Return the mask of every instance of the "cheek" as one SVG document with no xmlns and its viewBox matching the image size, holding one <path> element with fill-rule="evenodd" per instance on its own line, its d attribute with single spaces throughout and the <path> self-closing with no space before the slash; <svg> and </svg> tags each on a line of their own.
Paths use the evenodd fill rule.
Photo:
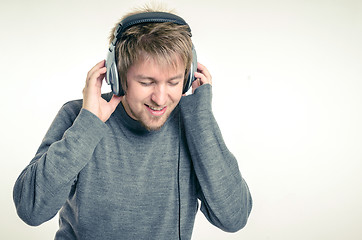
<svg viewBox="0 0 362 240">
<path fill-rule="evenodd" d="M 150 94 L 147 90 L 146 92 L 147 89 L 140 87 L 134 86 L 131 85 L 128 89 L 127 93 L 128 97 L 128 100 L 134 104 L 139 104 L 143 102 L 148 98 L 149 98 Z"/>
<path fill-rule="evenodd" d="M 173 89 L 170 93 L 170 98 L 171 98 L 173 102 L 177 102 L 177 104 L 180 100 L 182 96 L 182 92 L 183 88 L 176 88 L 178 89 Z"/>
<path fill-rule="evenodd" d="M 182 96 L 182 94 L 176 94 L 178 95 L 173 95 L 172 97 L 172 101 L 176 103 L 177 105 L 180 100 Z"/>
</svg>

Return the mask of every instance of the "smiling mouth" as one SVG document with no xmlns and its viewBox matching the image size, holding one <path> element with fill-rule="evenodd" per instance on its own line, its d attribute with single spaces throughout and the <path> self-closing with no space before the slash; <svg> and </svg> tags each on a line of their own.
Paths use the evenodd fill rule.
<svg viewBox="0 0 362 240">
<path fill-rule="evenodd" d="M 149 112 L 154 116 L 161 116 L 165 113 L 167 108 L 166 106 L 164 107 L 156 107 L 150 106 L 146 104 L 145 105 L 146 107 Z"/>
</svg>

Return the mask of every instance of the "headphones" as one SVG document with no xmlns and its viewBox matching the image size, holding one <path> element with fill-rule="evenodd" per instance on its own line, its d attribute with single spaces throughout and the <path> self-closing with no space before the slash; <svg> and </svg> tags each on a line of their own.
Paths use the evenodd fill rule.
<svg viewBox="0 0 362 240">
<path fill-rule="evenodd" d="M 126 29 L 130 27 L 138 24 L 151 23 L 156 23 L 169 22 L 181 25 L 187 25 L 191 36 L 191 30 L 187 23 L 180 17 L 176 15 L 170 13 L 162 12 L 146 12 L 132 15 L 124 19 L 117 27 L 114 33 L 114 38 L 109 46 L 106 63 L 107 72 L 106 73 L 106 83 L 111 86 L 112 91 L 115 95 L 122 96 L 126 94 L 122 88 L 117 68 L 116 49 L 116 45 L 119 40 Z M 185 86 L 183 90 L 183 94 L 187 92 L 191 88 L 192 83 L 195 79 L 194 74 L 197 70 L 197 57 L 194 45 L 192 45 L 192 62 L 190 68 L 190 72 L 186 80 Z"/>
</svg>

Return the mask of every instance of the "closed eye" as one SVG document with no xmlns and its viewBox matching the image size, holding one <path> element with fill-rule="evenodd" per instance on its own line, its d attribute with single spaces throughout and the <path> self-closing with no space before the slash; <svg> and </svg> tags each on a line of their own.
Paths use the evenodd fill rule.
<svg viewBox="0 0 362 240">
<path fill-rule="evenodd" d="M 154 83 L 151 81 L 140 81 L 139 83 L 143 86 L 150 86 Z"/>
<path fill-rule="evenodd" d="M 173 86 L 177 86 L 180 82 L 181 81 L 169 81 L 169 85 Z"/>
</svg>

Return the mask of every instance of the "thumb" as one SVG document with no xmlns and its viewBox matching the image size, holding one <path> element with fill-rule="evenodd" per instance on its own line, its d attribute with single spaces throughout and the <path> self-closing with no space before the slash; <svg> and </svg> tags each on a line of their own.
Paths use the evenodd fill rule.
<svg viewBox="0 0 362 240">
<path fill-rule="evenodd" d="M 112 112 L 113 112 L 121 101 L 123 97 L 124 96 L 121 96 L 113 95 L 111 99 L 108 104 L 109 104 L 109 105 L 112 110 Z"/>
<path fill-rule="evenodd" d="M 194 93 L 194 91 L 201 85 L 201 81 L 198 77 L 192 84 L 192 93 Z"/>
</svg>

